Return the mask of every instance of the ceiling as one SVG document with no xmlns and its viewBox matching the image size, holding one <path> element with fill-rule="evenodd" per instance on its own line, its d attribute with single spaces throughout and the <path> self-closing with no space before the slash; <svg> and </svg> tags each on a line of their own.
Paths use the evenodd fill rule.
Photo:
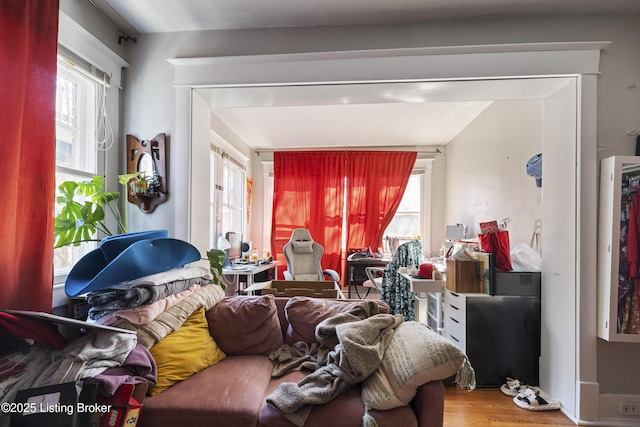
<svg viewBox="0 0 640 427">
<path fill-rule="evenodd" d="M 547 78 L 543 79 L 523 79 L 444 82 L 417 82 L 304 86 L 282 86 L 235 88 L 208 88 L 195 90 L 212 107 L 212 112 L 219 118 L 241 139 L 250 143 L 251 147 L 258 150 L 281 149 L 300 149 L 316 147 L 438 146 L 447 144 L 494 101 L 509 100 L 536 100 L 543 99 L 567 83 L 566 78 Z"/>
<path fill-rule="evenodd" d="M 254 149 L 264 150 L 344 147 L 413 146 L 444 145 L 453 139 L 494 101 L 512 99 L 541 99 L 558 88 L 563 79 L 539 79 L 502 81 L 407 83 L 288 87 L 198 89 L 199 94 L 210 103 L 213 113 L 236 135 Z M 326 0 L 322 1 L 278 0 L 261 1 L 237 0 L 89 0 L 132 35 L 162 32 L 338 25 L 383 24 L 404 24 L 441 20 L 528 16 L 621 14 L 640 13 L 640 0 Z"/>
<path fill-rule="evenodd" d="M 305 1 L 301 0 L 271 0 L 265 1 L 241 0 L 89 0 L 105 10 L 119 14 L 139 33 L 256 28 L 371 24 L 397 24 L 416 23 L 441 20 L 500 17 L 561 15 L 585 15 L 619 13 L 625 14 L 640 13 L 640 1 L 636 0 L 342 0 Z"/>
</svg>

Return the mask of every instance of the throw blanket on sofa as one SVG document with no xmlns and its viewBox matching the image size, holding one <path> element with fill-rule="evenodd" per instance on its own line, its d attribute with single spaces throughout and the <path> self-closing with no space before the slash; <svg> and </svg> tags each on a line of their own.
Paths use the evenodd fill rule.
<svg viewBox="0 0 640 427">
<path fill-rule="evenodd" d="M 122 318 L 114 323 L 110 326 L 137 331 L 137 341 L 147 349 L 170 333 L 180 328 L 187 318 L 197 310 L 202 307 L 207 311 L 224 298 L 224 292 L 220 286 L 214 285 L 201 286 L 202 287 L 173 306 L 150 322 L 144 325 L 136 325 Z"/>
<path fill-rule="evenodd" d="M 376 314 L 371 317 L 371 302 L 366 302 L 352 310 L 324 320 L 316 327 L 316 336 L 321 345 L 306 346 L 302 343 L 298 343 L 294 346 L 284 346 L 271 354 L 270 358 L 274 364 L 274 377 L 294 369 L 318 367 L 314 371 L 298 383 L 282 383 L 266 399 L 267 403 L 276 409 L 287 419 L 298 426 L 303 426 L 313 405 L 327 403 L 349 388 L 361 382 L 377 369 L 393 335 L 394 329 L 405 320 L 402 315 Z"/>
</svg>

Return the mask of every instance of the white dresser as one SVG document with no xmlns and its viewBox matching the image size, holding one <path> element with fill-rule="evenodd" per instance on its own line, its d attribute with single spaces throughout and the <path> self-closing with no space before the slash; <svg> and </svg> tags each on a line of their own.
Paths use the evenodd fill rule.
<svg viewBox="0 0 640 427">
<path fill-rule="evenodd" d="M 467 349 L 467 294 L 461 293 L 455 293 L 447 289 L 444 294 L 444 336 L 454 343 L 456 346 L 466 353 Z M 490 297 L 486 294 L 472 294 L 482 297 Z"/>
</svg>

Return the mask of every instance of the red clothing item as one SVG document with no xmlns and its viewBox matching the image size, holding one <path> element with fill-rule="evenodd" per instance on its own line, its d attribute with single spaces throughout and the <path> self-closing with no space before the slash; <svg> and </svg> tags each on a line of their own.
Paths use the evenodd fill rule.
<svg viewBox="0 0 640 427">
<path fill-rule="evenodd" d="M 640 238 L 638 234 L 640 230 L 640 192 L 636 192 L 632 197 L 632 201 L 629 213 L 629 217 L 627 239 L 627 262 L 629 266 L 629 275 L 631 279 L 639 276 L 639 270 L 640 250 L 639 246 Z"/>
<path fill-rule="evenodd" d="M 0 312 L 0 331 L 5 331 L 9 334 L 15 337 L 27 339 L 32 339 L 38 344 L 45 347 L 52 347 L 57 350 L 61 350 L 66 345 L 67 341 L 60 333 L 56 325 L 46 321 L 8 313 L 4 312 Z"/>
</svg>

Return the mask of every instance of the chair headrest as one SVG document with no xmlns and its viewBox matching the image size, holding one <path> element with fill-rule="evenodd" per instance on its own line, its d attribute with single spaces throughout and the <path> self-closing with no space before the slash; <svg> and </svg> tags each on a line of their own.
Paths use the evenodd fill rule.
<svg viewBox="0 0 640 427">
<path fill-rule="evenodd" d="M 309 241 L 291 241 L 292 245 L 293 253 L 301 254 L 302 253 L 313 253 L 313 241 L 307 240 Z"/>
<path fill-rule="evenodd" d="M 308 229 L 304 228 L 298 228 L 293 230 L 290 239 L 291 242 L 300 241 L 313 241 L 313 239 Z"/>
</svg>

